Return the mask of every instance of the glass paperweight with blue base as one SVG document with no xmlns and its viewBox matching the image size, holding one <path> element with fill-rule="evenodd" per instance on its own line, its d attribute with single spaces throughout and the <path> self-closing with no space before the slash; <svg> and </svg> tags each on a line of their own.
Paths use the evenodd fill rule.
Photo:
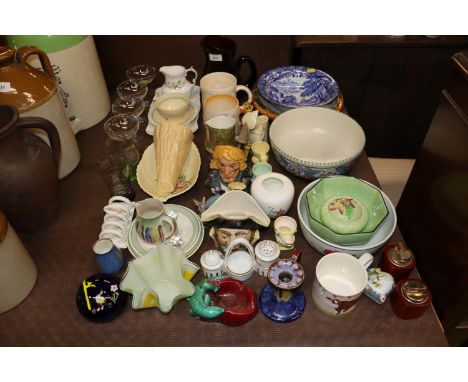
<svg viewBox="0 0 468 382">
<path fill-rule="evenodd" d="M 276 322 L 288 323 L 298 319 L 303 314 L 306 304 L 306 300 L 304 292 L 299 288 L 303 281 L 304 277 L 304 271 L 301 265 L 297 261 L 300 255 L 300 251 L 293 251 L 291 258 L 287 259 L 280 259 L 271 265 L 267 275 L 269 282 L 263 289 L 260 296 L 259 301 L 260 308 L 265 316 Z"/>
</svg>

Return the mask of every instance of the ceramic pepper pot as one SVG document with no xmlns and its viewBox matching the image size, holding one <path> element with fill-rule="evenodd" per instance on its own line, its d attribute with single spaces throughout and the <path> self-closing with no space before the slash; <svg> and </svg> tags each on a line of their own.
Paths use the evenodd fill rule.
<svg viewBox="0 0 468 382">
<path fill-rule="evenodd" d="M 49 223 L 54 220 L 59 210 L 59 190 L 57 174 L 60 154 L 60 141 L 59 136 L 53 124 L 48 120 L 41 118 L 19 118 L 18 112 L 14 107 L 0 104 L 0 208 L 4 211 L 12 225 L 18 230 L 29 231 Z M 51 148 L 41 139 L 35 135 L 25 130 L 30 128 L 41 129 L 46 133 L 50 140 Z"/>
<path fill-rule="evenodd" d="M 251 194 L 252 196 L 268 216 L 270 218 L 274 219 L 280 216 L 285 215 L 291 206 L 294 196 L 294 186 L 291 180 L 283 174 L 272 172 L 258 176 L 253 182 L 251 186 Z"/>
<path fill-rule="evenodd" d="M 18 49 L 16 55 L 17 63 L 15 59 L 15 50 L 8 46 L 0 46 L 0 104 L 6 104 L 16 107 L 21 117 L 42 117 L 52 122 L 59 134 L 61 151 L 58 172 L 59 178 L 63 178 L 74 170 L 80 161 L 80 154 L 77 142 L 70 125 L 63 102 L 58 92 L 55 75 L 47 55 L 41 50 L 33 46 L 24 46 Z M 29 57 L 38 55 L 43 71 L 33 68 L 28 62 Z M 40 129 L 33 132 L 41 137 L 44 141 L 48 142 L 48 136 Z"/>
</svg>

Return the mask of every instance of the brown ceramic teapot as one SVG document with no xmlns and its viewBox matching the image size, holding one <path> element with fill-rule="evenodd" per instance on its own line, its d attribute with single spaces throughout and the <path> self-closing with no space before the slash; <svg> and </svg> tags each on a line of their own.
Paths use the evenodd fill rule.
<svg viewBox="0 0 468 382">
<path fill-rule="evenodd" d="M 57 173 L 60 154 L 60 138 L 54 125 L 48 120 L 37 117 L 19 118 L 18 110 L 14 107 L 9 105 L 0 105 L 0 210 L 3 210 L 11 224 L 18 230 L 28 231 L 50 223 L 57 215 L 59 208 L 59 193 Z M 42 139 L 31 133 L 24 130 L 30 128 L 40 129 L 46 132 L 50 142 L 50 148 Z"/>
<path fill-rule="evenodd" d="M 55 75 L 47 55 L 41 50 L 33 46 L 23 46 L 16 51 L 12 48 L 7 46 L 0 46 L 0 104 L 5 104 L 13 106 L 17 109 L 21 117 L 42 117 L 53 123 L 57 130 L 60 137 L 61 147 L 61 156 L 59 162 L 59 177 L 63 178 L 76 168 L 80 159 L 79 149 L 68 119 L 62 100 L 58 92 Z M 27 61 L 30 56 L 38 56 L 43 70 L 34 69 Z M 33 131 L 38 135 L 47 142 L 47 135 L 42 131 Z"/>
</svg>

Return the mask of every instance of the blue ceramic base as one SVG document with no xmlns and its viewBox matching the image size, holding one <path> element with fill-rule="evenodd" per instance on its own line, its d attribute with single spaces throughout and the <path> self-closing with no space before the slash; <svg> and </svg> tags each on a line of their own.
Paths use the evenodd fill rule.
<svg viewBox="0 0 468 382">
<path fill-rule="evenodd" d="M 276 288 L 269 282 L 262 290 L 259 300 L 260 307 L 264 315 L 270 319 L 276 322 L 288 323 L 298 319 L 304 312 L 306 304 L 305 296 L 301 288 L 289 291 L 291 294 L 288 300 L 278 300 L 276 293 Z"/>
</svg>

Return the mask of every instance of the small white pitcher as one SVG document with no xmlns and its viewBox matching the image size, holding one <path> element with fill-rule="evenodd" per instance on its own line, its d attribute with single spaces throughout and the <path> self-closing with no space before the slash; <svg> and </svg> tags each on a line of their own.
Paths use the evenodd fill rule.
<svg viewBox="0 0 468 382">
<path fill-rule="evenodd" d="M 195 85 L 198 74 L 196 70 L 192 66 L 187 69 L 183 66 L 179 65 L 173 65 L 171 66 L 163 66 L 158 70 L 165 76 L 165 82 L 162 88 L 163 93 L 174 92 L 180 92 L 185 94 L 190 98 L 192 90 Z M 189 71 L 194 73 L 194 77 L 191 82 L 187 81 L 186 77 Z"/>
</svg>

